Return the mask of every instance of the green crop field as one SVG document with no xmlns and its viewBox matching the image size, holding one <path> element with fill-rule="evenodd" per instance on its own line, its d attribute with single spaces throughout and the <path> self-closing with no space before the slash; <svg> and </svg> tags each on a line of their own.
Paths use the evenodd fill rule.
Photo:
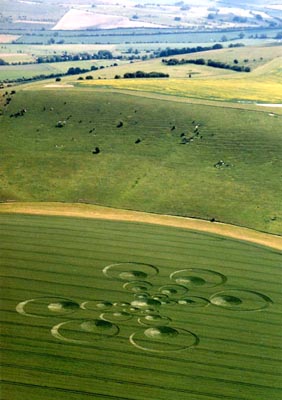
<svg viewBox="0 0 282 400">
<path fill-rule="evenodd" d="M 191 216 L 227 222 L 273 233 L 281 233 L 281 194 L 279 189 L 281 160 L 281 115 L 259 108 L 251 111 L 243 108 L 236 109 L 137 97 L 124 94 L 98 91 L 93 89 L 69 88 L 65 89 L 45 88 L 41 86 L 31 85 L 32 90 L 22 90 L 15 94 L 1 119 L 2 132 L 1 151 L 3 155 L 1 177 L 1 200 L 85 202 L 123 208 L 175 215 Z M 14 114 L 25 108 L 27 113 L 16 118 Z M 64 122 L 62 127 L 56 127 L 59 121 Z M 101 151 L 94 155 L 96 147 Z M 223 160 L 223 165 L 216 164 Z"/>
<path fill-rule="evenodd" d="M 202 58 L 206 60 L 210 59 L 214 61 L 218 61 L 234 65 L 234 60 L 238 61 L 237 65 L 244 66 L 248 66 L 252 69 L 260 67 L 265 64 L 274 59 L 278 59 L 280 56 L 280 62 L 281 64 L 282 50 L 282 45 L 276 44 L 272 44 L 261 46 L 249 46 L 234 48 L 225 48 L 220 50 L 216 50 L 210 51 L 194 54 L 182 55 L 166 57 L 166 58 L 189 59 Z"/>
<path fill-rule="evenodd" d="M 80 400 L 92 397 L 96 399 L 165 400 L 169 398 L 185 400 L 236 400 L 281 399 L 281 370 L 279 360 L 281 353 L 281 308 L 279 252 L 268 248 L 219 236 L 181 229 L 134 223 L 60 217 L 1 214 L 2 294 L 2 399 Z"/>
</svg>

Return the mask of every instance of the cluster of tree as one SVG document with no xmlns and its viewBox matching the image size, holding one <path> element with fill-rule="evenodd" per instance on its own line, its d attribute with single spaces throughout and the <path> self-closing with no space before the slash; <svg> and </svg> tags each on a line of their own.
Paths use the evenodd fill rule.
<svg viewBox="0 0 282 400">
<path fill-rule="evenodd" d="M 212 46 L 208 46 L 204 47 L 200 46 L 189 48 L 190 47 L 182 48 L 168 48 L 164 50 L 162 50 L 158 53 L 158 57 L 166 57 L 174 55 L 185 54 L 187 54 L 199 52 L 214 50 L 222 49 L 224 47 L 220 44 L 215 44 Z"/>
<path fill-rule="evenodd" d="M 232 44 L 232 43 L 227 47 L 232 48 L 244 47 L 245 45 L 242 43 L 238 43 Z"/>
<path fill-rule="evenodd" d="M 208 66 L 217 68 L 228 69 L 233 70 L 239 72 L 251 72 L 251 68 L 250 67 L 240 66 L 235 62 L 236 65 L 232 65 L 222 62 L 218 61 L 214 61 L 209 59 L 206 64 Z"/>
<path fill-rule="evenodd" d="M 95 66 L 91 66 L 91 69 L 85 69 L 78 67 L 70 67 L 66 73 L 53 73 L 49 75 L 42 74 L 38 75 L 29 78 L 21 77 L 23 78 L 9 79 L 5 80 L 2 82 L 9 83 L 15 82 L 18 83 L 27 82 L 55 78 L 57 82 L 61 80 L 59 79 L 64 76 L 71 75 L 75 75 L 93 71 L 104 68 L 104 66 L 100 66 L 99 68 Z M 88 79 L 93 79 L 92 75 L 85 78 Z"/>
<path fill-rule="evenodd" d="M 170 74 L 166 74 L 161 72 L 151 72 L 147 73 L 143 71 L 137 71 L 135 72 L 128 72 L 123 75 L 123 78 L 127 79 L 128 78 L 168 78 Z M 116 75 L 116 79 L 118 79 L 117 77 Z"/>
<path fill-rule="evenodd" d="M 10 64 L 4 60 L 0 58 L 0 66 L 6 65 Z"/>
<path fill-rule="evenodd" d="M 111 52 L 107 50 L 99 50 L 98 53 L 91 54 L 86 52 L 75 54 L 64 53 L 61 55 L 53 55 L 41 56 L 37 58 L 37 63 L 51 63 L 56 62 L 75 61 L 86 60 L 109 59 L 113 59 L 113 56 Z"/>
<path fill-rule="evenodd" d="M 65 75 L 67 74 L 60 73 L 54 74 L 56 73 L 53 73 L 49 75 L 42 74 L 27 78 L 25 77 L 18 78 L 12 79 L 6 79 L 1 82 L 5 83 L 20 83 L 36 81 L 47 79 L 57 78 Z"/>
<path fill-rule="evenodd" d="M 246 23 L 248 22 L 248 18 L 246 17 L 238 16 L 234 16 L 232 20 L 233 22 L 240 23 Z"/>
<path fill-rule="evenodd" d="M 83 73 L 89 72 L 89 69 L 86 69 L 78 67 L 70 67 L 66 73 L 66 75 L 75 75 Z"/>
<path fill-rule="evenodd" d="M 169 66 L 187 64 L 205 65 L 216 68 L 228 69 L 240 72 L 249 72 L 251 71 L 250 67 L 240 66 L 236 64 L 238 64 L 238 60 L 234 60 L 234 65 L 227 64 L 223 62 L 210 60 L 210 59 L 206 61 L 206 60 L 202 58 L 196 59 L 184 59 L 178 60 L 180 59 L 171 58 L 173 59 L 162 59 L 162 62 Z"/>
</svg>

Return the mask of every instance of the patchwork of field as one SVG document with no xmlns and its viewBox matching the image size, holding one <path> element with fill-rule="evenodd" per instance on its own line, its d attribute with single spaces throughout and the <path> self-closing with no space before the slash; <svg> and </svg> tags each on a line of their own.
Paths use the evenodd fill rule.
<svg viewBox="0 0 282 400">
<path fill-rule="evenodd" d="M 126 65 L 115 69 L 108 69 L 104 71 L 96 71 L 92 77 L 108 78 L 104 80 L 94 80 L 79 83 L 87 86 L 112 89 L 147 92 L 209 100 L 218 100 L 226 102 L 253 102 L 282 103 L 282 71 L 281 67 L 282 55 L 282 46 L 265 46 L 263 47 L 254 47 L 230 49 L 225 49 L 214 51 L 194 53 L 189 55 L 174 56 L 166 58 L 191 59 L 203 58 L 235 65 L 234 60 L 240 65 L 250 66 L 253 70 L 249 73 L 240 73 L 226 69 L 215 68 L 190 64 L 168 66 L 158 59 Z M 117 73 L 122 75 L 126 72 L 135 72 L 139 70 L 146 72 L 157 71 L 169 74 L 170 79 L 112 79 Z M 252 58 L 246 59 L 248 51 L 253 54 Z"/>
<path fill-rule="evenodd" d="M 2 309 L 2 379 L 2 399 L 82 400 L 91 397 L 99 399 L 166 400 L 168 395 L 175 399 L 204 400 L 256 400 L 260 398 L 281 399 L 281 373 L 279 357 L 281 350 L 281 307 L 279 253 L 274 250 L 214 235 L 181 229 L 142 224 L 61 217 L 1 214 L 1 248 L 3 272 Z"/>
</svg>

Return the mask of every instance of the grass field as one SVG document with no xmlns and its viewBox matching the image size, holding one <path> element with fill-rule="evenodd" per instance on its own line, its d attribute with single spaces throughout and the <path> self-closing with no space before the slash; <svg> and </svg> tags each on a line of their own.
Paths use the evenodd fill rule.
<svg viewBox="0 0 282 400">
<path fill-rule="evenodd" d="M 2 379 L 2 398 L 15 400 L 40 399 L 80 400 L 92 397 L 96 399 L 165 400 L 169 397 L 184 400 L 236 400 L 281 399 L 281 369 L 279 361 L 281 350 L 281 310 L 279 253 L 274 250 L 218 236 L 180 229 L 125 222 L 102 221 L 74 218 L 1 214 L 1 248 L 3 272 L 2 309 Z"/>
<path fill-rule="evenodd" d="M 280 180 L 279 172 L 281 160 L 280 116 L 266 112 L 179 103 L 124 95 L 74 89 L 59 90 L 42 90 L 18 91 L 1 120 L 4 134 L 1 146 L 2 153 L 1 200 L 88 202 L 116 207 L 166 214 L 190 216 L 217 220 L 273 233 L 281 233 L 281 197 L 278 189 Z M 200 125 L 198 135 L 188 144 L 181 144 L 183 136 L 190 139 L 195 134 L 196 124 Z M 15 118 L 10 115 L 24 108 L 28 109 L 23 117 Z M 228 167 L 215 168 L 215 163 L 224 160 Z M 66 121 L 64 128 L 55 128 L 59 120 Z M 101 154 L 91 154 L 97 146 Z M 118 128 L 121 121 L 123 126 Z"/>
</svg>

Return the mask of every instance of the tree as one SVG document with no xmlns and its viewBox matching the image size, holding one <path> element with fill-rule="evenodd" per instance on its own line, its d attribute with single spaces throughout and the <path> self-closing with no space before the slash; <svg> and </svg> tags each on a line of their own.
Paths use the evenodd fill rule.
<svg viewBox="0 0 282 400">
<path fill-rule="evenodd" d="M 216 16 L 217 15 L 213 13 L 209 13 L 207 18 L 210 20 L 214 20 Z"/>
<path fill-rule="evenodd" d="M 255 16 L 256 20 L 261 21 L 263 21 L 263 17 L 259 14 L 256 14 Z"/>
<path fill-rule="evenodd" d="M 112 53 L 108 50 L 99 50 L 97 54 L 98 58 L 101 59 L 112 59 L 113 57 Z"/>
</svg>

